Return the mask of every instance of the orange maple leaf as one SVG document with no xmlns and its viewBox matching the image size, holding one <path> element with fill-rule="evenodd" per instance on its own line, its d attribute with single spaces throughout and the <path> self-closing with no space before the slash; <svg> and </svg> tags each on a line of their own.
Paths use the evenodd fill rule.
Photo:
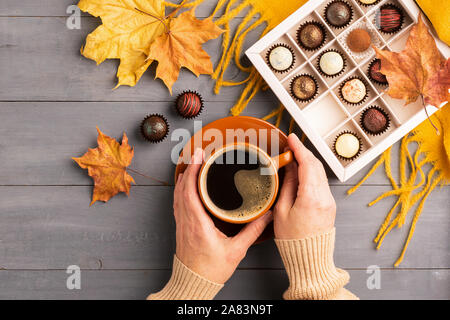
<svg viewBox="0 0 450 320">
<path fill-rule="evenodd" d="M 406 100 L 406 105 L 416 101 L 418 97 L 422 95 L 425 103 L 439 107 L 443 102 L 450 101 L 448 81 L 443 81 L 446 76 L 436 76 L 436 74 L 447 73 L 446 77 L 448 78 L 448 68 L 445 68 L 445 59 L 439 51 L 433 38 L 423 20 L 423 16 L 421 15 L 417 24 L 412 28 L 404 50 L 399 53 L 379 49 L 375 47 L 377 58 L 381 59 L 381 68 L 380 72 L 386 75 L 389 85 L 388 95 L 394 98 Z"/>
<path fill-rule="evenodd" d="M 98 147 L 94 149 L 89 149 L 81 158 L 72 158 L 82 169 L 88 169 L 88 174 L 94 179 L 94 187 L 91 205 L 98 201 L 102 201 L 106 202 L 115 195 L 120 192 L 124 192 L 128 195 L 132 183 L 134 183 L 134 179 L 127 173 L 126 169 L 131 163 L 135 151 L 129 146 L 127 137 L 124 132 L 121 145 L 114 139 L 105 135 L 97 128 L 98 134 Z"/>
<path fill-rule="evenodd" d="M 158 37 L 150 46 L 148 58 L 154 60 L 158 61 L 155 78 L 160 78 L 168 88 L 172 95 L 172 87 L 178 78 L 181 67 L 185 67 L 192 71 L 197 77 L 201 74 L 211 74 L 213 71 L 213 66 L 209 56 L 202 48 L 202 44 L 210 40 L 218 37 L 223 31 L 212 21 L 212 17 L 203 20 L 199 20 L 194 16 L 195 7 L 192 10 L 185 12 L 174 18 L 170 18 L 168 25 L 168 30 Z"/>
</svg>

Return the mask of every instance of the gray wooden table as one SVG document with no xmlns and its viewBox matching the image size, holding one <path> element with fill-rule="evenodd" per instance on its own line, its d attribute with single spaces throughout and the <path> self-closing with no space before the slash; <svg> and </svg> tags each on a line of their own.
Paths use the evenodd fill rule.
<svg viewBox="0 0 450 320">
<path fill-rule="evenodd" d="M 120 138 L 124 130 L 135 149 L 133 168 L 167 181 L 173 181 L 174 166 L 170 160 L 170 152 L 175 143 L 168 139 L 157 145 L 150 145 L 141 139 L 138 131 L 139 123 L 149 113 L 165 114 L 173 128 L 185 128 L 193 132 L 193 123 L 177 117 L 172 109 L 173 99 L 160 81 L 153 81 L 154 67 L 149 70 L 135 88 L 123 87 L 113 91 L 117 61 L 108 61 L 98 67 L 78 53 L 87 34 L 99 24 L 99 20 L 84 14 L 81 19 L 81 29 L 70 30 L 66 27 L 67 9 L 75 0 L 1 0 L 0 5 L 0 290 L 0 299 L 144 299 L 148 293 L 160 289 L 169 278 L 175 242 L 172 209 L 173 186 L 165 187 L 154 185 L 148 180 L 137 177 L 129 198 L 120 194 L 106 204 L 98 203 L 89 208 L 93 180 L 70 159 L 96 146 L 96 125 L 107 135 Z M 375 250 L 372 240 L 394 199 L 388 199 L 370 208 L 365 205 L 385 190 L 389 190 L 389 184 L 381 169 L 354 196 L 346 197 L 346 190 L 370 169 L 366 169 L 345 184 L 339 183 L 333 174 L 329 173 L 332 190 L 338 205 L 337 225 L 336 264 L 350 272 L 351 281 L 348 287 L 363 299 L 389 299 L 450 298 L 450 252 L 449 248 L 450 206 L 450 187 L 438 188 L 428 200 L 404 261 L 399 268 L 393 268 L 393 263 L 399 254 L 409 227 L 393 230 L 379 251 Z M 218 299 L 278 299 L 289 283 L 272 240 L 251 248 L 235 274 L 219 295 Z M 225 116 L 239 95 L 241 88 L 224 88 L 220 95 L 213 95 L 211 78 L 203 76 L 198 79 L 184 70 L 174 88 L 174 95 L 188 88 L 199 91 L 206 101 L 206 110 L 200 118 L 205 124 Z M 278 105 L 277 100 L 270 91 L 257 95 L 244 114 L 259 117 Z M 67 268 L 70 264 L 81 267 L 81 290 L 66 289 Z M 381 267 L 381 289 L 369 290 L 366 284 L 368 277 L 367 268 L 372 265 Z M 220 42 L 211 40 L 205 47 L 216 62 L 220 51 Z M 197 16 L 204 17 L 209 14 L 214 1 L 210 1 L 197 9 Z M 232 67 L 226 77 L 238 79 L 242 76 Z M 251 34 L 247 46 L 257 39 L 256 32 Z"/>
</svg>

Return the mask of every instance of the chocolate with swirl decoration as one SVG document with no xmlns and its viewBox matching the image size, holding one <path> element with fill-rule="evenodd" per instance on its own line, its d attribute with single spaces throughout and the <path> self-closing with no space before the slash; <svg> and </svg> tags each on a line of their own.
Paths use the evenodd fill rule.
<svg viewBox="0 0 450 320">
<path fill-rule="evenodd" d="M 390 4 L 382 6 L 376 16 L 376 22 L 378 25 L 380 30 L 384 33 L 394 33 L 400 30 L 402 26 L 404 17 L 402 12 L 397 6 Z"/>
<path fill-rule="evenodd" d="M 191 119 L 196 117 L 200 114 L 202 110 L 204 105 L 202 97 L 197 92 L 191 91 L 185 91 L 178 96 L 176 100 L 176 109 L 179 115 L 187 119 Z"/>
</svg>

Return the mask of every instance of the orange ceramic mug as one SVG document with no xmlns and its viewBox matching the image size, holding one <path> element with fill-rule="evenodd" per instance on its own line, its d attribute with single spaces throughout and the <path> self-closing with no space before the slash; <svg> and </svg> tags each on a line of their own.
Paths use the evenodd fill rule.
<svg viewBox="0 0 450 320">
<path fill-rule="evenodd" d="M 226 145 L 221 148 L 214 151 L 204 162 L 200 170 L 198 178 L 198 188 L 201 199 L 203 203 L 210 213 L 222 220 L 230 223 L 241 224 L 250 222 L 265 214 L 272 206 L 277 196 L 279 188 L 279 181 L 278 170 L 282 167 L 293 161 L 293 153 L 289 151 L 274 157 L 270 157 L 264 150 L 252 144 L 246 143 L 235 143 Z M 227 196 L 233 194 L 232 190 L 221 189 L 223 181 L 214 181 L 209 174 L 212 165 L 217 165 L 219 160 L 224 161 L 226 165 L 233 165 L 239 161 L 237 154 L 243 155 L 243 151 L 246 155 L 248 162 L 251 156 L 259 165 L 259 174 L 255 176 L 259 183 L 253 184 L 250 176 L 244 177 L 246 183 L 240 183 L 236 185 L 237 189 L 241 186 L 239 193 L 242 197 L 243 204 L 238 209 L 228 210 L 220 207 L 210 198 L 213 194 L 213 189 L 217 189 L 223 198 L 223 201 L 227 202 Z M 232 152 L 237 159 L 232 159 L 230 164 L 227 158 Z M 261 188 L 260 181 L 264 181 L 264 188 Z M 228 177 L 235 181 L 237 174 L 232 177 Z M 219 170 L 214 168 L 211 172 Z"/>
</svg>

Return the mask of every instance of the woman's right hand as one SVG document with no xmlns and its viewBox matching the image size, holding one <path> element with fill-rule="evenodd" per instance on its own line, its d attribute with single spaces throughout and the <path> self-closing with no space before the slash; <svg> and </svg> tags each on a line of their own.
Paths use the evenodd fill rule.
<svg viewBox="0 0 450 320">
<path fill-rule="evenodd" d="M 288 139 L 289 148 L 293 153 L 296 161 L 286 166 L 286 170 L 284 180 L 277 203 L 274 210 L 274 227 L 276 239 L 302 239 L 330 231 L 334 226 L 336 211 L 336 205 L 329 186 L 327 177 L 322 163 L 306 148 L 295 134 L 291 134 Z"/>
</svg>

